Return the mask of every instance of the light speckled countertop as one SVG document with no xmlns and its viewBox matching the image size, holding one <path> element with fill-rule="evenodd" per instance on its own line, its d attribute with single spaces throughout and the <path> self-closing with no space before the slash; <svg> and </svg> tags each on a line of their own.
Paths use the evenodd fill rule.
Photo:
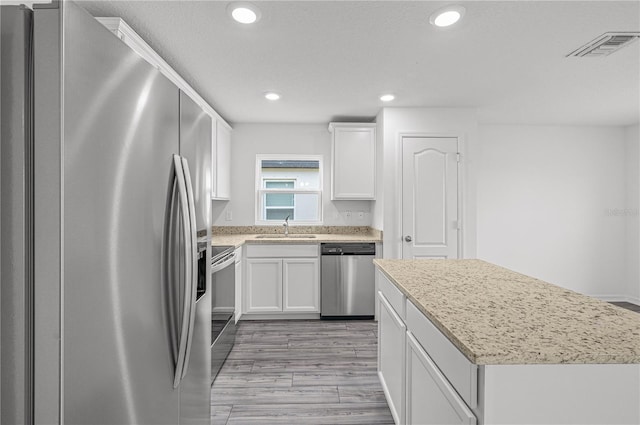
<svg viewBox="0 0 640 425">
<path fill-rule="evenodd" d="M 212 236 L 212 246 L 220 246 L 231 245 L 238 247 L 246 243 L 257 244 L 309 244 L 329 242 L 381 242 L 378 237 L 367 235 L 325 234 L 315 234 L 316 238 L 256 238 L 258 234 L 226 234 L 224 235 L 216 235 Z"/>
<path fill-rule="evenodd" d="M 238 247 L 246 243 L 257 244 L 314 244 L 328 242 L 381 242 L 381 232 L 376 230 L 365 227 L 345 226 L 318 226 L 290 227 L 290 234 L 297 236 L 293 238 L 259 238 L 258 236 L 266 234 L 281 234 L 284 230 L 279 226 L 251 226 L 241 227 L 213 227 L 212 246 L 233 246 Z M 298 237 L 303 235 L 309 237 Z"/>
<path fill-rule="evenodd" d="M 607 303 L 480 260 L 379 260 L 373 260 L 382 271 L 449 339 L 471 362 L 481 365 L 511 364 L 618 363 L 640 363 L 640 314 Z"/>
</svg>

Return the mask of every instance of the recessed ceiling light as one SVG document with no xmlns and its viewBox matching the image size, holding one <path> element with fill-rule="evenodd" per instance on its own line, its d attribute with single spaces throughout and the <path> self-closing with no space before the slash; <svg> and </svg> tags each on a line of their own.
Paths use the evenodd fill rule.
<svg viewBox="0 0 640 425">
<path fill-rule="evenodd" d="M 280 95 L 277 93 L 273 92 L 269 92 L 265 94 L 265 98 L 272 101 L 275 101 L 280 99 Z"/>
<path fill-rule="evenodd" d="M 394 100 L 395 98 L 396 97 L 392 94 L 386 94 L 381 96 L 380 95 L 380 100 L 384 102 L 388 102 Z"/>
<path fill-rule="evenodd" d="M 250 3 L 242 2 L 235 2 L 230 4 L 227 8 L 229 15 L 236 21 L 243 24 L 250 24 L 254 23 L 260 19 L 261 15 L 259 9 L 254 5 Z"/>
<path fill-rule="evenodd" d="M 439 27 L 446 27 L 454 24 L 460 20 L 464 16 L 465 8 L 461 6 L 451 6 L 439 10 L 432 14 L 429 21 L 432 24 Z"/>
</svg>

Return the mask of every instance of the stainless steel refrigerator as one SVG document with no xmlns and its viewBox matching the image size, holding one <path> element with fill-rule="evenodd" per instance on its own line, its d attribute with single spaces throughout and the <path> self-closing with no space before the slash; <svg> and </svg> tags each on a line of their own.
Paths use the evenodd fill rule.
<svg viewBox="0 0 640 425">
<path fill-rule="evenodd" d="M 208 424 L 210 420 L 210 241 L 211 121 L 208 115 L 158 71 L 74 3 L 66 1 L 28 9 L 4 5 L 0 10 L 2 37 L 2 118 L 0 235 L 2 239 L 1 286 L 0 412 L 2 423 L 129 424 Z"/>
</svg>

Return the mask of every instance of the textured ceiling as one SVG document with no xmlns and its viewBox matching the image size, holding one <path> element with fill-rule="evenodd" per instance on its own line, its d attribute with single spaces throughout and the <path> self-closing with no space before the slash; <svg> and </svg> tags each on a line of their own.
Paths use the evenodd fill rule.
<svg viewBox="0 0 640 425">
<path fill-rule="evenodd" d="M 638 123 L 640 115 L 640 41 L 604 58 L 565 58 L 569 52 L 607 31 L 640 31 L 640 1 L 499 1 L 455 2 L 467 8 L 465 19 L 453 28 L 439 29 L 427 23 L 430 13 L 452 2 L 416 1 L 255 1 L 263 15 L 257 25 L 241 25 L 228 18 L 225 1 L 117 1 L 80 2 L 95 16 L 120 16 L 135 30 L 205 98 L 229 122 L 319 123 L 337 119 L 372 119 L 383 105 L 377 97 L 386 92 L 396 93 L 396 100 L 387 105 L 405 107 L 477 107 L 480 121 L 498 123 L 625 125 Z M 272 90 L 282 94 L 279 102 L 265 101 L 263 93 Z"/>
</svg>

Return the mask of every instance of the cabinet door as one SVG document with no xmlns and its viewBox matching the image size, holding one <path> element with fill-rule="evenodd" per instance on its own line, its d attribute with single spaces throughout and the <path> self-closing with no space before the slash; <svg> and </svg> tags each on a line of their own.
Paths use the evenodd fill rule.
<svg viewBox="0 0 640 425">
<path fill-rule="evenodd" d="M 378 326 L 378 372 L 388 404 L 396 424 L 404 424 L 404 396 L 405 384 L 404 380 L 405 374 L 405 345 L 406 327 L 400 318 L 381 292 L 378 292 L 379 313 Z"/>
<path fill-rule="evenodd" d="M 230 177 L 231 145 L 231 134 L 229 129 L 218 121 L 216 128 L 216 157 L 215 162 L 216 166 L 215 173 L 215 191 L 213 199 L 228 200 L 230 197 Z"/>
<path fill-rule="evenodd" d="M 211 167 L 212 165 L 211 174 L 211 195 L 212 199 L 216 199 L 218 191 L 217 188 L 217 184 L 218 176 L 217 178 L 218 169 L 217 158 L 218 160 L 217 145 L 217 130 L 218 124 L 216 120 L 212 117 L 211 143 Z"/>
<path fill-rule="evenodd" d="M 246 293 L 245 297 L 246 301 L 246 308 L 246 313 L 282 312 L 282 259 L 247 259 L 246 266 Z"/>
<path fill-rule="evenodd" d="M 408 331 L 407 336 L 406 383 L 406 424 L 447 425 L 459 424 L 476 425 L 476 418 L 432 360 L 422 348 L 412 334 Z"/>
<path fill-rule="evenodd" d="M 353 199 L 375 199 L 375 127 L 344 127 L 334 126 L 333 131 L 332 162 L 333 177 L 332 182 L 332 199 L 336 200 Z"/>
<path fill-rule="evenodd" d="M 319 262 L 317 258 L 291 258 L 289 259 L 283 259 L 283 311 L 308 312 L 319 312 Z"/>
<path fill-rule="evenodd" d="M 243 280 L 242 271 L 243 265 L 241 256 L 243 251 L 239 247 L 236 251 L 235 276 L 235 322 L 237 323 L 243 313 L 242 308 L 242 292 Z"/>
</svg>

